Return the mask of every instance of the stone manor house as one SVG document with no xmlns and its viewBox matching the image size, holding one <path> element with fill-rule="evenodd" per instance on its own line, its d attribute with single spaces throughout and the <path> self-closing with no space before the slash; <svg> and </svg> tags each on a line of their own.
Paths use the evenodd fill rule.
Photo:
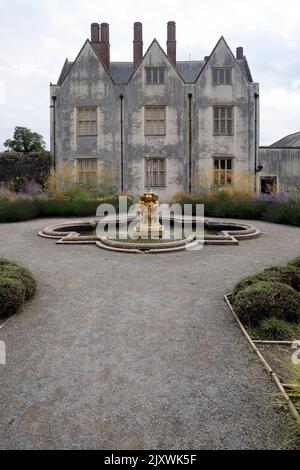
<svg viewBox="0 0 300 470">
<path fill-rule="evenodd" d="M 272 173 L 273 168 L 267 149 L 260 155 L 259 142 L 259 86 L 253 79 L 242 47 L 237 47 L 235 56 L 222 36 L 210 55 L 196 61 L 178 61 L 176 55 L 176 23 L 170 20 L 167 26 L 167 50 L 166 54 L 155 38 L 144 55 L 142 23 L 134 23 L 133 62 L 110 62 L 109 24 L 91 24 L 91 39 L 86 41 L 74 62 L 66 60 L 57 84 L 51 86 L 51 149 L 55 167 L 70 164 L 73 176 L 80 184 L 97 187 L 104 183 L 114 185 L 120 190 L 137 195 L 149 188 L 158 193 L 162 200 L 168 200 L 178 191 L 193 192 L 200 187 L 225 186 L 239 187 L 245 179 L 262 191 L 267 187 L 278 188 L 277 176 Z M 265 174 L 263 169 L 266 165 L 271 174 Z"/>
</svg>

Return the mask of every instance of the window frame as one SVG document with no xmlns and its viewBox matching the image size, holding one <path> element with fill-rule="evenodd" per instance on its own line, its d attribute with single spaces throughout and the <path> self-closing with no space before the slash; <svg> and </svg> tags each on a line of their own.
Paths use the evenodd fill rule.
<svg viewBox="0 0 300 470">
<path fill-rule="evenodd" d="M 144 160 L 144 187 L 147 188 L 162 188 L 162 189 L 167 187 L 167 158 L 165 157 L 156 156 L 152 156 L 150 157 L 145 157 Z M 157 180 L 157 184 L 147 184 L 149 183 L 148 178 L 148 174 L 147 165 L 150 161 L 154 161 L 156 160 L 162 162 L 163 162 L 163 170 L 160 169 L 160 166 L 158 166 L 157 173 L 158 175 Z M 163 181 L 161 181 L 161 177 L 163 173 Z M 153 168 L 152 170 L 152 179 L 153 177 Z"/>
<path fill-rule="evenodd" d="M 229 86 L 233 84 L 233 67 L 231 66 L 213 66 L 211 67 L 212 75 L 212 85 L 215 86 L 220 86 L 222 85 Z M 224 83 L 221 83 L 220 80 L 220 71 L 224 71 Z M 229 71 L 230 71 L 230 80 L 227 84 L 226 81 L 226 72 Z M 216 83 L 214 80 L 214 73 L 217 72 L 218 72 L 217 78 L 218 78 Z"/>
<path fill-rule="evenodd" d="M 234 134 L 234 126 L 235 122 L 234 120 L 235 106 L 230 104 L 220 104 L 218 105 L 214 105 L 212 108 L 212 115 L 213 135 L 216 136 L 233 136 Z M 219 132 L 215 132 L 215 122 L 218 121 L 219 125 L 218 124 Z M 221 133 L 222 126 L 222 122 L 224 122 L 225 127 L 226 131 L 225 133 Z M 231 122 L 231 132 L 228 132 L 228 121 Z M 221 112 L 223 108 L 225 111 L 225 118 L 222 118 Z M 215 112 L 218 108 L 219 111 L 218 116 L 218 118 L 215 118 Z M 227 119 L 229 118 L 227 116 L 229 108 L 231 111 L 231 118 Z"/>
<path fill-rule="evenodd" d="M 145 105 L 144 108 L 144 134 L 146 137 L 149 136 L 155 136 L 159 137 L 166 136 L 167 130 L 167 121 L 166 123 L 167 114 L 166 105 Z M 147 119 L 147 112 L 151 109 L 155 109 L 160 110 L 160 109 L 164 111 L 164 120 L 159 119 L 153 120 L 155 119 Z M 149 122 L 158 124 L 157 125 L 157 132 L 149 131 L 147 129 L 147 123 Z M 158 132 L 160 122 L 164 122 L 164 130 L 162 133 Z"/>
<path fill-rule="evenodd" d="M 76 134 L 77 138 L 80 137 L 98 137 L 99 132 L 98 127 L 98 107 L 96 106 L 77 106 L 76 109 Z M 86 122 L 90 123 L 95 122 L 96 124 L 96 129 L 95 133 L 91 133 L 83 134 L 80 131 L 80 127 L 79 123 L 81 122 Z M 80 115 L 80 111 L 86 111 L 88 110 L 94 110 L 96 115 L 96 119 L 79 119 Z"/>
<path fill-rule="evenodd" d="M 234 156 L 214 156 L 212 157 L 213 161 L 213 186 L 221 188 L 224 187 L 233 187 L 234 185 Z M 224 173 L 224 184 L 222 184 L 221 180 L 222 174 L 221 176 L 222 170 Z M 225 161 L 225 167 L 223 170 L 221 162 Z M 230 171 L 230 183 L 228 183 L 228 175 Z M 217 170 L 214 163 L 218 162 L 218 168 Z M 217 178 L 218 182 L 216 182 L 216 173 L 219 174 Z M 230 168 L 228 168 L 228 162 L 230 162 Z"/>
<path fill-rule="evenodd" d="M 81 158 L 76 158 L 76 168 L 77 182 L 81 187 L 86 188 L 94 189 L 98 186 L 99 172 L 99 158 L 95 157 L 79 157 Z M 86 181 L 82 182 L 81 179 L 82 175 L 84 179 L 85 179 L 87 175 L 94 175 L 95 177 L 95 183 L 91 185 L 90 184 L 86 184 Z M 83 169 L 81 166 L 83 163 L 88 161 L 92 161 L 96 163 L 95 168 L 87 169 Z"/>
<path fill-rule="evenodd" d="M 155 86 L 161 86 L 166 84 L 166 67 L 164 66 L 148 66 L 146 67 L 145 68 L 145 83 L 146 85 Z M 158 80 L 156 84 L 153 80 L 153 77 L 154 71 L 157 71 L 157 78 Z M 151 74 L 151 80 L 152 81 L 148 82 L 148 77 L 147 73 L 150 72 Z M 160 71 L 163 71 L 163 82 L 161 82 L 161 78 Z"/>
</svg>

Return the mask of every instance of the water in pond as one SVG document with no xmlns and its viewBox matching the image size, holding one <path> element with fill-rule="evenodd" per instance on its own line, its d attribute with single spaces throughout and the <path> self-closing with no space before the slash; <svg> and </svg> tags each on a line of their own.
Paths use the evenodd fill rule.
<svg viewBox="0 0 300 470">
<path fill-rule="evenodd" d="M 185 238 L 180 230 L 175 232 L 174 225 L 171 224 L 169 234 L 165 233 L 164 237 L 158 238 L 141 238 L 135 239 L 128 236 L 128 237 L 124 239 L 117 237 L 108 237 L 112 240 L 118 240 L 130 243 L 135 243 L 138 241 L 139 243 L 160 242 L 163 240 L 168 241 L 177 240 L 181 240 Z M 96 229 L 90 230 L 82 230 L 81 226 L 81 230 L 75 229 L 81 236 L 88 236 L 97 237 L 97 233 Z M 220 230 L 204 227 L 203 234 L 204 232 L 204 236 L 215 236 L 219 234 Z"/>
</svg>

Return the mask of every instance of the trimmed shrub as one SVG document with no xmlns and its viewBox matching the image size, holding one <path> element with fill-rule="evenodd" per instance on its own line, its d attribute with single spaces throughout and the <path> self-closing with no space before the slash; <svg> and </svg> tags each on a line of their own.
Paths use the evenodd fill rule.
<svg viewBox="0 0 300 470">
<path fill-rule="evenodd" d="M 28 269 L 15 265 L 7 264 L 9 265 L 0 266 L 0 276 L 6 276 L 4 277 L 15 279 L 19 281 L 24 285 L 25 291 L 25 301 L 28 301 L 35 295 L 37 286 L 35 279 L 32 273 Z"/>
<path fill-rule="evenodd" d="M 293 332 L 291 327 L 288 323 L 281 319 L 273 317 L 263 320 L 260 324 L 258 330 L 260 334 L 260 338 L 267 340 L 288 340 L 293 338 Z"/>
<path fill-rule="evenodd" d="M 25 199 L 14 199 L 0 202 L 0 222 L 14 222 L 23 221 L 27 220 L 32 219 L 38 216 L 39 209 L 36 203 L 33 199 Z"/>
<path fill-rule="evenodd" d="M 241 291 L 246 288 L 256 283 L 261 281 L 270 282 L 275 282 L 285 284 L 290 286 L 294 289 L 300 292 L 300 269 L 295 266 L 291 266 L 277 266 L 270 268 L 268 268 L 261 272 L 252 276 L 249 276 L 241 280 L 236 286 L 233 293 L 233 298 Z"/>
<path fill-rule="evenodd" d="M 265 269 L 261 274 L 267 278 L 273 281 L 278 282 L 289 285 L 297 291 L 300 292 L 300 268 L 293 266 L 285 265 L 287 266 L 276 266 L 269 268 Z"/>
<path fill-rule="evenodd" d="M 25 287 L 20 280 L 15 279 L 8 277 L 7 278 L 3 273 L 0 277 L 0 318 L 4 319 L 12 315 L 23 305 L 25 298 Z"/>
<path fill-rule="evenodd" d="M 237 314 L 242 321 L 250 326 L 256 326 L 264 319 L 272 317 L 279 318 L 291 322 L 296 322 L 300 321 L 300 296 L 291 286 L 276 282 L 267 282 L 261 281 L 243 289 L 236 294 L 233 300 L 233 304 Z"/>
<path fill-rule="evenodd" d="M 268 207 L 264 215 L 263 219 L 269 222 L 277 223 L 282 224 L 287 224 L 291 225 L 300 226 L 300 204 L 298 203 L 286 202 L 288 203 L 275 204 L 268 206 Z"/>
<path fill-rule="evenodd" d="M 292 260 L 288 263 L 288 266 L 294 266 L 299 268 L 300 270 L 300 257 L 298 257 Z"/>
<path fill-rule="evenodd" d="M 0 199 L 0 222 L 15 222 L 28 220 L 37 217 L 73 217 L 96 216 L 96 212 L 99 205 L 105 203 L 113 205 L 118 213 L 119 209 L 119 194 L 104 198 L 91 200 L 79 199 L 70 200 L 66 199 L 49 199 L 46 197 L 25 197 L 19 196 L 13 199 L 4 198 Z M 132 197 L 128 197 L 128 206 L 132 205 L 133 201 Z"/>
<path fill-rule="evenodd" d="M 17 264 L 12 261 L 9 260 L 5 258 L 0 258 L 0 269 L 3 266 L 9 266 L 7 265 L 13 266 L 17 266 Z"/>
</svg>

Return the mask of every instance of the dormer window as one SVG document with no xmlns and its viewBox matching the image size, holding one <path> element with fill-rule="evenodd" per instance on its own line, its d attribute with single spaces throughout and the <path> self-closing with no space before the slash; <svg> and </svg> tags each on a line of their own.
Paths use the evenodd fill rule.
<svg viewBox="0 0 300 470">
<path fill-rule="evenodd" d="M 212 81 L 213 85 L 231 85 L 232 83 L 232 68 L 230 67 L 213 67 L 212 70 Z"/>
<path fill-rule="evenodd" d="M 149 85 L 158 85 L 165 84 L 165 67 L 148 67 L 145 69 L 146 75 L 146 84 Z"/>
</svg>

